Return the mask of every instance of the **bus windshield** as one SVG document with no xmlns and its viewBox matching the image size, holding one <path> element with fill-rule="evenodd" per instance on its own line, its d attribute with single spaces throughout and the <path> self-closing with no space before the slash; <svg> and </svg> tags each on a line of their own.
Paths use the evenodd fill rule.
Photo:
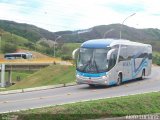
<svg viewBox="0 0 160 120">
<path fill-rule="evenodd" d="M 77 70 L 83 72 L 91 73 L 95 73 L 106 72 L 108 69 L 108 67 L 107 54 L 110 49 L 109 48 L 105 49 L 94 49 L 84 48 L 80 48 L 79 59 L 78 57 L 77 64 Z"/>
</svg>

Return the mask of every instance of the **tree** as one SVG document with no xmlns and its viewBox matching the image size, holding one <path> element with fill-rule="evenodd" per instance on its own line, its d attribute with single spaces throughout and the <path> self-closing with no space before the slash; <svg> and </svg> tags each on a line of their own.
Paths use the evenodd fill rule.
<svg viewBox="0 0 160 120">
<path fill-rule="evenodd" d="M 4 53 L 11 53 L 16 51 L 17 50 L 17 46 L 15 44 L 7 43 L 2 47 L 3 54 Z"/>
</svg>

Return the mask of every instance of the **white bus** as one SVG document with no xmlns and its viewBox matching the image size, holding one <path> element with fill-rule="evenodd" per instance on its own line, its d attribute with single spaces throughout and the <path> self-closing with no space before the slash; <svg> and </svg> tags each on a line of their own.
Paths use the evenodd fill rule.
<svg viewBox="0 0 160 120">
<path fill-rule="evenodd" d="M 73 58 L 77 60 L 76 67 L 76 79 L 78 84 L 87 84 L 91 86 L 100 85 L 120 85 L 122 82 L 132 80 L 138 78 L 142 79 L 146 76 L 150 75 L 151 73 L 152 57 L 152 46 L 148 44 L 144 44 L 127 40 L 104 39 L 103 39 L 97 39 L 93 40 L 90 40 L 83 43 L 78 49 L 74 50 L 72 54 Z"/>
<path fill-rule="evenodd" d="M 31 59 L 32 58 L 32 54 L 28 52 L 26 53 L 18 52 L 20 53 L 6 53 L 4 56 L 5 59 L 12 59 L 10 60 L 17 59 Z"/>
</svg>

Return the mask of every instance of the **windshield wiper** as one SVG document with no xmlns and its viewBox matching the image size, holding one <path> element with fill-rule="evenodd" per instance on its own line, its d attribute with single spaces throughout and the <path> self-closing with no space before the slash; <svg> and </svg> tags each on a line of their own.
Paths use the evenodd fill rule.
<svg viewBox="0 0 160 120">
<path fill-rule="evenodd" d="M 97 73 L 99 72 L 97 64 L 95 60 L 94 61 L 94 62 Z"/>
<path fill-rule="evenodd" d="M 94 53 L 93 53 L 89 60 L 89 62 L 88 60 L 85 66 L 84 65 L 83 71 L 87 71 L 86 72 L 88 71 L 86 70 L 88 66 L 89 73 L 90 72 L 95 72 L 96 70 L 97 74 L 99 72 L 97 64 L 94 58 Z"/>
<path fill-rule="evenodd" d="M 90 65 L 91 65 L 92 57 L 93 57 L 92 55 L 89 61 L 87 61 L 87 62 L 83 69 L 84 72 L 89 64 Z"/>
<path fill-rule="evenodd" d="M 95 60 L 92 61 L 93 58 L 91 56 L 91 58 L 87 63 L 83 69 L 83 71 L 84 71 L 88 72 L 86 70 L 87 66 L 88 68 L 90 71 L 90 72 L 94 72 L 96 69 L 97 74 L 99 72 L 97 64 Z M 95 70 L 94 71 L 94 69 L 95 69 Z"/>
</svg>

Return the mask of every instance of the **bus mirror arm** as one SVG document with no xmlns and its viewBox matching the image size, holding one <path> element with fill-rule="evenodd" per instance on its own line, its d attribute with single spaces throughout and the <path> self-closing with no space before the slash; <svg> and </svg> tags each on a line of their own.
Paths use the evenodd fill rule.
<svg viewBox="0 0 160 120">
<path fill-rule="evenodd" d="M 109 66 L 109 60 L 107 58 L 107 63 L 106 68 L 110 67 Z"/>
<path fill-rule="evenodd" d="M 73 60 L 77 59 L 77 55 L 78 55 L 80 49 L 78 48 L 76 49 L 72 52 L 72 59 L 75 59 Z"/>
<path fill-rule="evenodd" d="M 116 49 L 112 49 L 108 52 L 107 57 L 108 62 L 112 54 L 115 50 Z"/>
</svg>

